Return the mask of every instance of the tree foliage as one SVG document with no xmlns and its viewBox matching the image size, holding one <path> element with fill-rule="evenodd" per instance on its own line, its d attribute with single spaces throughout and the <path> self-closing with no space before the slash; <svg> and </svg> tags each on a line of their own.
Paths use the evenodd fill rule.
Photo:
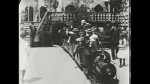
<svg viewBox="0 0 150 84">
<path fill-rule="evenodd" d="M 44 0 L 44 1 L 46 8 L 48 8 L 50 10 L 55 9 L 56 10 L 59 4 L 60 3 L 56 0 Z"/>
</svg>

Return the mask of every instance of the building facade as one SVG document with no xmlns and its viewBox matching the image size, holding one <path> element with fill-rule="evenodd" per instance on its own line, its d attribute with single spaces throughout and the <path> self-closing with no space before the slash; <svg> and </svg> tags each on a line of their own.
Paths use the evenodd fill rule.
<svg viewBox="0 0 150 84">
<path fill-rule="evenodd" d="M 37 22 L 41 20 L 43 16 L 43 14 L 41 14 L 41 10 L 45 7 L 46 10 L 47 8 L 47 11 L 56 12 L 60 12 L 65 11 L 65 7 L 67 7 L 69 5 L 74 5 L 78 7 L 82 6 L 80 5 L 85 5 L 87 7 L 87 11 L 89 11 L 89 12 L 93 10 L 93 8 L 94 8 L 98 5 L 102 6 L 103 10 L 103 12 L 110 12 L 110 3 L 109 5 L 110 0 L 21 0 L 20 4 L 19 5 L 19 18 L 20 16 L 19 22 L 24 21 L 26 21 L 31 22 L 29 21 Z M 51 7 L 48 7 L 44 4 L 49 4 L 49 2 L 53 2 L 56 1 L 58 2 L 58 6 L 55 11 L 53 7 L 52 9 L 52 5 Z M 122 0 L 123 2 L 127 2 L 128 3 L 124 5 L 129 5 L 129 0 Z M 129 9 L 128 7 L 127 10 L 124 11 L 127 11 L 128 13 Z M 49 10 L 50 9 L 52 10 Z"/>
</svg>

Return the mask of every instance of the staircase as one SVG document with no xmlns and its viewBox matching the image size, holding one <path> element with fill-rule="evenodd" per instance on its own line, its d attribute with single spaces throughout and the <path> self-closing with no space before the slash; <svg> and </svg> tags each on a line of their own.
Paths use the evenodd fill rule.
<svg viewBox="0 0 150 84">
<path fill-rule="evenodd" d="M 29 33 L 26 37 L 25 39 L 30 45 L 30 24 L 32 23 L 28 22 L 25 22 L 22 28 L 23 28 L 23 30 L 28 32 Z M 35 22 L 34 24 L 37 29 L 38 29 L 39 22 Z"/>
<path fill-rule="evenodd" d="M 42 32 L 42 31 L 49 19 L 48 13 L 50 12 L 46 12 L 41 21 L 39 24 L 38 29 L 39 27 L 38 32 L 38 33 Z"/>
<path fill-rule="evenodd" d="M 34 22 L 34 26 L 38 29 L 37 30 L 35 38 L 35 42 L 38 42 L 39 40 L 39 36 L 42 31 L 42 30 L 45 26 L 45 25 L 49 19 L 48 14 L 48 12 L 46 12 L 44 16 L 40 22 Z M 25 39 L 30 45 L 30 26 L 31 22 L 24 22 L 23 30 L 28 32 L 29 33 L 26 37 Z"/>
</svg>

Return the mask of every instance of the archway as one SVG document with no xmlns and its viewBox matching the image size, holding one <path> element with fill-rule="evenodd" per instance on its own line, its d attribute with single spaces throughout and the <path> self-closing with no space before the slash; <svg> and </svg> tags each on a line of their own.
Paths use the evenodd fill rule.
<svg viewBox="0 0 150 84">
<path fill-rule="evenodd" d="M 40 8 L 40 18 L 42 19 L 45 14 L 47 10 L 46 7 L 42 6 Z"/>
<path fill-rule="evenodd" d="M 103 7 L 99 4 L 95 6 L 94 9 L 95 12 L 103 12 Z"/>
<path fill-rule="evenodd" d="M 33 21 L 33 7 L 29 6 L 30 7 L 26 7 L 25 10 L 26 15 L 25 20 L 26 21 Z M 28 11 L 28 9 L 29 9 L 29 10 Z M 28 12 L 29 12 L 29 13 L 28 14 Z"/>
<path fill-rule="evenodd" d="M 69 5 L 65 7 L 65 12 L 67 13 L 71 13 L 71 14 L 76 12 L 77 10 L 73 5 Z"/>
</svg>

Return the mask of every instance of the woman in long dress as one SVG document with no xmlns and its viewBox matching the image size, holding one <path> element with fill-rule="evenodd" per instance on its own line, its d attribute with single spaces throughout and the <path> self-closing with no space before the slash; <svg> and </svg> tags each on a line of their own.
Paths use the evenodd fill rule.
<svg viewBox="0 0 150 84">
<path fill-rule="evenodd" d="M 19 72 L 20 76 L 19 76 L 22 83 L 23 84 L 23 79 L 25 74 L 26 66 L 27 58 L 29 53 L 28 52 L 30 47 L 29 46 L 28 41 L 27 43 L 24 39 L 26 35 L 25 32 L 21 32 L 20 34 L 19 41 Z"/>
<path fill-rule="evenodd" d="M 120 68 L 124 66 L 125 66 L 125 60 L 127 57 L 128 55 L 129 57 L 129 44 L 127 44 L 127 40 L 124 40 L 124 44 L 122 48 L 124 48 L 118 52 L 118 55 L 117 53 L 120 63 Z"/>
<path fill-rule="evenodd" d="M 122 35 L 122 36 L 119 42 L 121 44 L 118 46 L 123 48 L 123 49 L 119 51 L 118 56 L 120 60 L 120 68 L 123 66 L 125 66 L 125 61 L 126 57 L 130 55 L 129 52 L 130 47 L 129 44 L 129 35 L 130 31 L 129 33 L 129 27 L 128 27 L 124 30 L 123 28 Z"/>
</svg>

